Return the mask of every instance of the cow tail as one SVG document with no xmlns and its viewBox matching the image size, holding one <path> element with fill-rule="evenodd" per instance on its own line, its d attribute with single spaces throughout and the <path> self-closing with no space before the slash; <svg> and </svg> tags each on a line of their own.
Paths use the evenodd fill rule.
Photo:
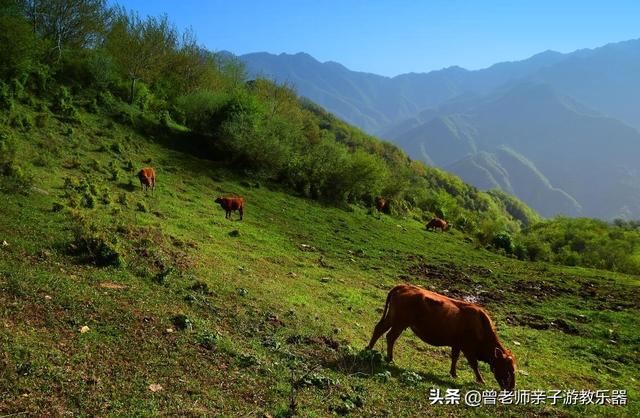
<svg viewBox="0 0 640 418">
<path fill-rule="evenodd" d="M 394 292 L 395 288 L 388 292 L 382 316 L 380 322 L 384 321 L 388 313 L 389 309 L 389 307 L 392 295 Z"/>
</svg>

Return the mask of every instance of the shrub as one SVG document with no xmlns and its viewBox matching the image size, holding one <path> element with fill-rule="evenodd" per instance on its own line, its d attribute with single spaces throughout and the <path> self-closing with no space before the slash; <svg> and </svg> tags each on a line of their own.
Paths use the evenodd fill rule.
<svg viewBox="0 0 640 418">
<path fill-rule="evenodd" d="M 525 245 L 521 243 L 516 243 L 518 244 L 515 244 L 513 249 L 513 253 L 519 260 L 523 260 L 527 259 L 527 249 Z"/>
<path fill-rule="evenodd" d="M 27 72 L 32 68 L 40 51 L 38 39 L 31 27 L 22 17 L 16 14 L 6 13 L 4 9 L 0 18 L 0 45 L 3 45 L 0 49 L 0 75 L 6 77 Z M 1 7 L 7 8 L 8 3 Z"/>
<path fill-rule="evenodd" d="M 0 132 L 0 191 L 16 193 L 28 194 L 33 185 L 33 177 L 32 173 L 17 162 L 17 144 L 13 138 L 7 133 Z"/>
<path fill-rule="evenodd" d="M 218 341 L 220 337 L 217 333 L 209 331 L 200 331 L 196 336 L 196 341 L 199 345 L 208 350 L 211 350 L 215 348 Z"/>
<path fill-rule="evenodd" d="M 63 188 L 65 192 L 64 194 L 69 202 L 69 206 L 74 207 L 94 208 L 99 200 L 103 203 L 107 204 L 110 203 L 110 198 L 107 189 L 100 190 L 92 178 L 86 177 L 81 179 L 73 178 L 65 178 Z"/>
<path fill-rule="evenodd" d="M 184 330 L 188 328 L 191 329 L 193 326 L 193 324 L 189 317 L 183 314 L 178 314 L 173 317 L 172 320 L 173 325 L 179 330 Z"/>
<path fill-rule="evenodd" d="M 35 125 L 39 128 L 46 128 L 48 125 L 49 119 L 49 115 L 46 113 L 40 113 L 36 115 L 35 121 Z"/>
<path fill-rule="evenodd" d="M 511 236 L 508 232 L 504 231 L 495 235 L 492 240 L 491 243 L 495 248 L 499 249 L 503 249 L 507 254 L 511 254 L 514 250 L 514 246 L 513 241 Z"/>
<path fill-rule="evenodd" d="M 196 91 L 189 94 L 181 96 L 177 99 L 176 109 L 175 113 L 178 121 L 185 123 L 190 128 L 199 132 L 210 132 L 215 126 L 216 120 L 215 116 L 227 101 L 229 97 L 227 93 L 218 93 L 210 91 Z"/>
<path fill-rule="evenodd" d="M 11 126 L 17 129 L 23 129 L 28 131 L 34 124 L 32 117 L 28 114 L 24 113 L 15 114 L 11 117 L 10 124 Z"/>
<path fill-rule="evenodd" d="M 73 99 L 69 89 L 67 87 L 61 86 L 59 90 L 55 100 L 55 109 L 62 115 L 76 119 L 80 116 L 77 111 L 73 104 Z"/>
<path fill-rule="evenodd" d="M 128 206 L 128 203 L 127 194 L 123 192 L 118 194 L 118 203 L 123 206 Z"/>
<path fill-rule="evenodd" d="M 147 205 L 143 202 L 137 202 L 136 207 L 137 210 L 141 212 L 147 212 L 149 211 Z"/>
<path fill-rule="evenodd" d="M 110 180 L 116 182 L 119 180 L 119 176 L 120 172 L 117 162 L 112 160 L 109 164 L 108 167 L 108 172 L 109 172 L 111 176 Z"/>
<path fill-rule="evenodd" d="M 120 266 L 124 264 L 124 258 L 121 250 L 118 244 L 117 235 L 109 231 L 103 230 L 96 225 L 88 221 L 83 216 L 75 215 L 76 222 L 73 230 L 74 236 L 73 248 L 77 254 L 83 256 L 87 262 L 91 262 L 99 266 Z"/>
<path fill-rule="evenodd" d="M 11 111 L 14 109 L 15 104 L 13 95 L 8 85 L 1 80 L 0 81 L 0 109 Z"/>
</svg>

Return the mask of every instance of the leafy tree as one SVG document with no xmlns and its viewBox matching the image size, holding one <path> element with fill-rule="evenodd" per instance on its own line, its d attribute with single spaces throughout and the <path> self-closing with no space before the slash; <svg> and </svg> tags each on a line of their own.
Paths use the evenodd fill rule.
<svg viewBox="0 0 640 418">
<path fill-rule="evenodd" d="M 32 31 L 29 25 L 23 17 L 14 13 L 9 13 L 9 9 L 5 9 L 4 13 L 0 13 L 0 74 L 7 78 L 15 77 L 28 71 L 33 67 L 37 60 L 39 53 L 40 45 L 36 36 Z"/>
<path fill-rule="evenodd" d="M 108 8 L 106 0 L 23 0 L 22 5 L 23 11 L 34 32 L 51 42 L 58 53 L 58 58 L 61 57 L 63 47 L 82 48 L 97 44 L 111 13 L 111 9 Z"/>
<path fill-rule="evenodd" d="M 105 47 L 114 59 L 123 75 L 130 83 L 129 103 L 134 103 L 136 82 L 141 80 L 149 84 L 155 83 L 166 69 L 170 67 L 171 57 L 177 46 L 177 31 L 169 22 L 166 15 L 159 18 L 148 17 L 143 21 L 136 13 L 128 13 L 118 8 L 107 33 Z"/>
</svg>

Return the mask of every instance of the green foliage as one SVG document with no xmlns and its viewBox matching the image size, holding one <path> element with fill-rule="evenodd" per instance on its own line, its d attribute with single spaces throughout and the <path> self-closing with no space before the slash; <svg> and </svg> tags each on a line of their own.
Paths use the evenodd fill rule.
<svg viewBox="0 0 640 418">
<path fill-rule="evenodd" d="M 33 184 L 33 176 L 30 171 L 18 162 L 17 144 L 14 138 L 8 133 L 0 131 L 0 191 L 14 193 L 28 194 Z"/>
<path fill-rule="evenodd" d="M 521 201 L 515 197 L 497 189 L 488 192 L 490 196 L 496 199 L 514 219 L 520 221 L 523 227 L 527 227 L 535 223 L 540 221 L 540 216 L 534 211 Z"/>
<path fill-rule="evenodd" d="M 74 236 L 73 251 L 87 262 L 95 264 L 99 266 L 120 266 L 124 265 L 124 258 L 118 242 L 117 235 L 111 231 L 103 229 L 95 223 L 90 221 L 80 213 L 76 212 L 74 216 L 75 220 L 73 231 Z"/>
<path fill-rule="evenodd" d="M 228 100 L 228 94 L 225 92 L 216 92 L 204 90 L 200 90 L 178 97 L 176 104 L 180 114 L 178 121 L 184 123 L 192 129 L 201 133 L 206 133 L 212 129 L 212 123 L 216 122 L 214 117 Z"/>
<path fill-rule="evenodd" d="M 86 208 L 90 209 L 95 208 L 101 194 L 99 189 L 95 182 L 90 178 L 86 176 L 80 179 L 68 177 L 64 179 L 64 195 L 67 200 L 70 207 L 75 208 Z"/>
<path fill-rule="evenodd" d="M 423 381 L 423 377 L 414 372 L 410 371 L 404 371 L 400 377 L 400 379 L 405 385 L 412 386 L 416 386 Z"/>
<path fill-rule="evenodd" d="M 213 350 L 216 346 L 220 337 L 217 333 L 209 331 L 200 331 L 196 336 L 196 341 L 199 345 L 208 350 Z"/>
<path fill-rule="evenodd" d="M 191 329 L 193 326 L 192 320 L 186 315 L 184 314 L 178 314 L 173 317 L 172 320 L 173 325 L 179 330 Z"/>
<path fill-rule="evenodd" d="M 503 250 L 508 254 L 511 254 L 514 250 L 514 246 L 513 242 L 512 237 L 508 232 L 503 231 L 494 235 L 491 241 L 492 244 L 495 248 Z"/>
<path fill-rule="evenodd" d="M 15 103 L 14 102 L 14 98 L 9 85 L 0 80 L 0 109 L 4 110 L 13 111 Z"/>
<path fill-rule="evenodd" d="M 201 156 L 224 161 L 231 167 L 252 175 L 256 180 L 280 183 L 302 195 L 337 205 L 356 204 L 372 205 L 377 195 L 393 200 L 392 213 L 422 219 L 438 216 L 451 221 L 461 219 L 460 228 L 468 233 L 477 233 L 477 228 L 491 229 L 490 234 L 479 233 L 484 243 L 490 243 L 494 233 L 504 230 L 511 231 L 518 220 L 527 226 L 534 217 L 522 204 L 506 196 L 493 196 L 470 187 L 454 176 L 411 160 L 394 145 L 380 141 L 345 123 L 316 105 L 298 97 L 291 88 L 262 78 L 247 81 L 243 66 L 236 59 L 204 50 L 190 31 L 179 33 L 166 16 L 142 18 L 121 8 L 109 9 L 103 0 L 81 0 L 69 5 L 71 13 L 62 13 L 57 0 L 36 10 L 18 4 L 6 19 L 11 30 L 6 36 L 16 40 L 16 46 L 48 44 L 49 54 L 41 54 L 38 48 L 17 48 L 7 63 L 6 81 L 0 82 L 0 107 L 12 110 L 23 101 L 34 100 L 34 93 L 40 94 L 40 101 L 53 98 L 51 109 L 71 123 L 80 121 L 78 109 L 87 109 L 98 115 L 102 107 L 117 120 L 147 135 L 170 135 L 182 123 L 192 132 L 183 139 Z M 45 108 L 35 122 L 20 112 L 11 112 L 13 126 L 24 130 L 50 125 Z M 78 192 L 78 196 L 71 198 L 70 206 L 93 207 L 100 201 L 110 201 L 109 196 Z M 115 141 L 110 149 L 120 157 L 130 150 L 121 141 Z M 107 172 L 113 181 L 119 181 L 117 168 L 109 165 Z M 74 137 L 74 127 L 66 125 L 67 134 Z"/>
<path fill-rule="evenodd" d="M 17 13 L 10 14 L 0 11 L 0 76 L 7 77 L 20 75 L 28 72 L 33 69 L 40 53 L 40 44 L 38 39 L 33 30 L 24 18 Z M 1 9 L 7 6 L 0 6 Z"/>
<path fill-rule="evenodd" d="M 63 86 L 60 88 L 56 97 L 55 105 L 55 109 L 61 114 L 75 119 L 78 117 L 78 113 L 73 103 L 73 98 L 69 89 Z"/>
<path fill-rule="evenodd" d="M 144 202 L 137 202 L 136 205 L 136 209 L 141 212 L 148 212 L 149 210 L 147 206 Z"/>
<path fill-rule="evenodd" d="M 635 274 L 640 273 L 640 232 L 637 228 L 635 222 L 628 223 L 621 221 L 611 224 L 598 220 L 582 218 L 575 219 L 560 217 L 555 219 L 536 224 L 524 230 L 518 239 L 526 248 L 527 257 L 532 260 L 544 260 L 562 264 L 592 267 Z"/>
</svg>

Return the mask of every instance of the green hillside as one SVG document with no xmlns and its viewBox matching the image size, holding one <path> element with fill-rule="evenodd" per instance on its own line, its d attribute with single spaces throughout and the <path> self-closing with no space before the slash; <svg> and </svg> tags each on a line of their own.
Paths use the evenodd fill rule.
<svg viewBox="0 0 640 418">
<path fill-rule="evenodd" d="M 536 207 L 542 216 L 551 217 L 560 213 L 575 216 L 579 215 L 582 208 L 574 198 L 561 189 L 555 188 L 533 163 L 517 152 L 507 147 L 499 147 L 490 152 L 482 151 L 460 160 L 446 167 L 447 170 L 455 173 L 468 183 L 472 183 L 484 190 L 499 189 L 513 195 L 518 196 L 532 207 Z"/>
<path fill-rule="evenodd" d="M 628 407 L 501 407 L 504 415 L 633 415 L 637 407 L 638 337 L 634 323 L 639 310 L 638 278 L 599 271 L 523 262 L 499 256 L 464 241 L 462 234 L 427 233 L 418 221 L 373 215 L 363 207 L 333 208 L 268 187 L 256 185 L 216 164 L 176 151 L 171 136 L 151 138 L 103 116 L 86 114 L 69 136 L 67 124 L 52 116 L 45 128 L 9 132 L 18 140 L 20 161 L 33 162 L 34 188 L 29 194 L 4 194 L 0 224 L 0 254 L 2 368 L 0 411 L 6 414 L 156 415 L 161 414 L 196 415 L 287 414 L 294 379 L 296 410 L 302 416 L 325 416 L 334 412 L 358 415 L 494 415 L 495 408 L 467 409 L 462 407 L 428 406 L 425 401 L 429 387 L 478 389 L 466 362 L 461 362 L 458 380 L 448 377 L 448 349 L 425 346 L 408 332 L 398 342 L 396 364 L 388 365 L 362 351 L 379 316 L 387 290 L 399 282 L 414 283 L 459 297 L 473 297 L 490 310 L 503 340 L 518 358 L 517 386 L 523 389 L 628 389 L 631 400 Z M 245 221 L 227 221 L 213 199 L 220 193 L 239 193 L 247 198 Z M 128 163 L 136 167 L 152 164 L 158 167 L 159 186 L 154 195 L 140 191 Z M 121 260 L 110 267 L 97 265 L 108 260 L 114 250 Z M 487 367 L 482 365 L 488 389 L 497 387 Z M 79 194 L 86 200 L 76 208 L 69 207 Z M 152 393 L 151 384 L 159 384 L 164 389 Z"/>
<path fill-rule="evenodd" d="M 298 98 L 289 88 L 262 79 L 247 81 L 237 62 L 201 49 L 189 33 L 179 33 L 166 18 L 144 18 L 95 0 L 70 4 L 72 15 L 48 2 L 36 14 L 22 2 L 5 2 L 0 11 L 0 416 L 445 416 L 638 416 L 640 356 L 636 319 L 639 312 L 640 280 L 629 273 L 640 274 L 640 233 L 637 223 L 558 219 L 545 221 L 519 200 L 499 191 L 482 192 L 449 173 L 411 160 L 395 146 L 367 135 L 312 103 Z M 394 364 L 384 363 L 382 342 L 372 351 L 362 351 L 381 315 L 387 291 L 402 281 L 482 304 L 491 314 L 502 339 L 518 358 L 517 388 L 531 390 L 627 390 L 628 406 L 503 405 L 474 408 L 457 405 L 429 405 L 430 389 L 498 390 L 487 364 L 480 365 L 487 383 L 478 386 L 468 365 L 461 360 L 457 380 L 449 377 L 449 349 L 427 346 L 407 331 L 398 342 Z M 245 220 L 227 220 L 215 197 L 236 194 L 246 198 Z M 148 165 L 158 170 L 158 188 L 153 192 L 142 192 L 135 173 Z M 424 221 L 436 215 L 452 221 L 448 232 L 426 232 Z M 378 213 L 372 204 L 380 194 L 391 201 L 390 215 Z M 602 268 L 561 267 L 550 262 Z"/>
</svg>

